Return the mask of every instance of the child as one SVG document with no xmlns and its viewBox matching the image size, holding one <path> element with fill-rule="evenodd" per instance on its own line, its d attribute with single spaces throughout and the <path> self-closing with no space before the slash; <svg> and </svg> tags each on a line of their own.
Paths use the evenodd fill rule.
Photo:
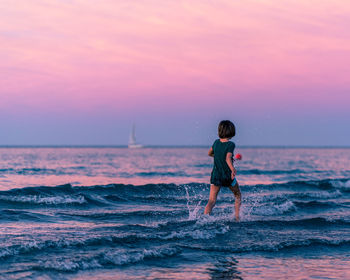
<svg viewBox="0 0 350 280">
<path fill-rule="evenodd" d="M 235 136 L 235 126 L 230 120 L 224 120 L 219 123 L 218 130 L 218 135 L 220 139 L 216 140 L 210 149 L 208 153 L 209 156 L 214 157 L 214 164 L 213 169 L 211 175 L 210 184 L 211 182 L 210 190 L 210 194 L 208 203 L 205 208 L 204 214 L 210 214 L 216 202 L 217 196 L 219 192 L 221 187 L 228 187 L 233 193 L 235 197 L 235 217 L 238 222 L 239 220 L 239 215 L 241 200 L 241 193 L 237 182 L 235 177 L 236 173 L 236 170 L 233 165 L 233 155 L 235 144 L 229 140 Z"/>
</svg>

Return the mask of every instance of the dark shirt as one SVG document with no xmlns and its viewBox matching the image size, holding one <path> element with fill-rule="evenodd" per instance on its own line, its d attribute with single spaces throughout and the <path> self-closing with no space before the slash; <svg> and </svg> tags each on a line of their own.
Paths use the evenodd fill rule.
<svg viewBox="0 0 350 280">
<path fill-rule="evenodd" d="M 226 157 L 227 153 L 234 153 L 235 144 L 234 143 L 230 141 L 226 142 L 221 142 L 219 138 L 213 143 L 212 147 L 214 154 L 214 164 L 213 169 L 211 175 L 210 183 L 215 185 L 218 186 L 229 186 L 232 184 L 231 171 L 228 165 L 227 166 Z"/>
</svg>

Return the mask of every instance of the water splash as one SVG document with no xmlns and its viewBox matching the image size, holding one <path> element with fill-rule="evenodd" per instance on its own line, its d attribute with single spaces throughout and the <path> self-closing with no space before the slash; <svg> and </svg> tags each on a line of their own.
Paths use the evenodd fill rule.
<svg viewBox="0 0 350 280">
<path fill-rule="evenodd" d="M 186 206 L 188 210 L 188 220 L 194 220 L 198 218 L 198 213 L 201 207 L 200 207 L 203 200 L 203 196 L 200 194 L 194 194 L 194 198 L 197 199 L 199 198 L 199 201 L 194 205 L 196 206 L 192 207 L 190 205 L 191 200 L 189 192 L 189 189 L 187 185 L 184 185 L 184 187 L 186 194 Z"/>
</svg>

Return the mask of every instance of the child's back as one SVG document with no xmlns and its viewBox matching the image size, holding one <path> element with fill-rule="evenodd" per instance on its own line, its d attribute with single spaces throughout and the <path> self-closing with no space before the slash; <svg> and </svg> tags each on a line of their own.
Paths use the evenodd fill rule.
<svg viewBox="0 0 350 280">
<path fill-rule="evenodd" d="M 232 183 L 231 170 L 226 161 L 227 155 L 229 153 L 233 155 L 235 144 L 230 141 L 220 141 L 220 139 L 217 139 L 212 146 L 214 154 L 214 164 L 211 176 L 211 180 L 210 183 L 219 186 L 230 186 Z"/>
</svg>

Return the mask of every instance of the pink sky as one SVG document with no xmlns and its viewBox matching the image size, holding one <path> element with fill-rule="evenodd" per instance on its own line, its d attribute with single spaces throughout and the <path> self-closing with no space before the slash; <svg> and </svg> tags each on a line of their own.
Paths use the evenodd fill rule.
<svg viewBox="0 0 350 280">
<path fill-rule="evenodd" d="M 285 103 L 305 107 L 316 105 L 315 110 L 332 107 L 335 111 L 346 110 L 350 102 L 350 16 L 350 2 L 345 0 L 281 1 L 248 0 L 242 1 L 170 1 L 132 1 L 52 0 L 48 1 L 30 0 L 1 0 L 0 5 L 0 98 L 0 110 L 8 112 L 39 110 L 61 113 L 58 108 L 71 109 L 80 112 L 96 112 L 107 109 L 120 111 L 147 107 L 162 108 L 171 103 L 170 110 L 190 109 L 194 103 L 205 110 L 209 108 L 225 108 L 232 103 L 239 104 L 247 109 L 265 107 L 285 110 Z"/>
</svg>

